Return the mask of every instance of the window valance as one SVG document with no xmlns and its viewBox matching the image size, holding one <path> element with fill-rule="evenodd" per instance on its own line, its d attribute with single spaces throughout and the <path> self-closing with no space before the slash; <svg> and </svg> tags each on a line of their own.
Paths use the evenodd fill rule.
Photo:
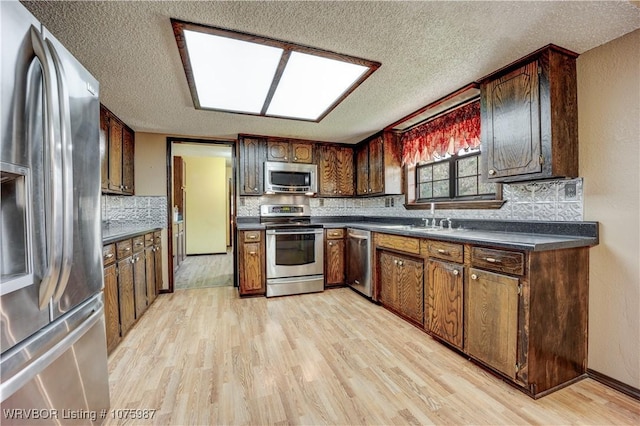
<svg viewBox="0 0 640 426">
<path fill-rule="evenodd" d="M 402 160 L 403 164 L 412 165 L 441 157 L 447 153 L 452 154 L 456 153 L 463 149 L 478 148 L 480 144 L 480 100 L 470 103 L 407 131 L 402 134 L 401 139 L 403 147 L 403 153 Z"/>
</svg>

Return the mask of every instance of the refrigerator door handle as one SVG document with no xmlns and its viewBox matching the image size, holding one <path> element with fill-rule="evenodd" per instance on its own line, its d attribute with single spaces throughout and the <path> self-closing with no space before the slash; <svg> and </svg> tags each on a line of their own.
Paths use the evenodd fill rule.
<svg viewBox="0 0 640 426">
<path fill-rule="evenodd" d="M 56 302 L 60 300 L 67 286 L 73 259 L 74 224 L 73 173 L 73 159 L 70 116 L 69 109 L 69 96 L 66 77 L 62 63 L 52 43 L 46 39 L 47 46 L 54 64 L 57 83 L 60 118 L 60 128 L 62 155 L 62 194 L 63 216 L 64 220 L 62 232 L 63 236 L 61 269 L 56 290 L 53 297 Z"/>
<path fill-rule="evenodd" d="M 56 121 L 54 100 L 57 96 L 57 89 L 53 86 L 52 64 L 46 47 L 39 31 L 32 26 L 30 32 L 34 52 L 41 64 L 44 90 L 44 104 L 45 128 L 44 133 L 46 154 L 45 169 L 45 184 L 46 192 L 50 198 L 50 218 L 46 221 L 47 233 L 47 261 L 46 268 L 41 281 L 39 292 L 39 306 L 41 310 L 47 306 L 56 288 L 61 274 L 62 252 L 59 248 L 63 245 L 61 232 L 63 232 L 63 219 L 62 190 L 60 183 L 62 174 L 61 165 L 61 147 L 56 138 L 59 133 L 59 127 Z"/>
<path fill-rule="evenodd" d="M 101 306 L 98 310 L 94 311 L 82 324 L 68 334 L 44 354 L 14 375 L 0 384 L 0 399 L 3 401 L 7 399 L 31 380 L 57 359 L 70 347 L 74 344 L 98 321 L 103 317 L 103 307 Z"/>
</svg>

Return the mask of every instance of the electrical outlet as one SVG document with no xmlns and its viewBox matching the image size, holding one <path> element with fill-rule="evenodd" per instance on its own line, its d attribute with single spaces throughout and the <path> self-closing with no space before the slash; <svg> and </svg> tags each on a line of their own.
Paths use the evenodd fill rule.
<svg viewBox="0 0 640 426">
<path fill-rule="evenodd" d="M 323 207 L 324 205 L 324 200 L 323 198 L 319 198 L 318 201 L 318 205 L 319 207 Z"/>
<path fill-rule="evenodd" d="M 566 183 L 565 186 L 565 199 L 568 200 L 575 200 L 577 197 L 577 191 L 576 184 L 574 183 Z"/>
</svg>

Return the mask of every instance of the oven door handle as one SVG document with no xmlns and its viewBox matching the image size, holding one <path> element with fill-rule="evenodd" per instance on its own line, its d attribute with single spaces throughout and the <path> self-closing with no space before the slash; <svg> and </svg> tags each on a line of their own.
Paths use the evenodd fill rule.
<svg viewBox="0 0 640 426">
<path fill-rule="evenodd" d="M 323 228 L 318 228 L 320 229 L 308 230 L 267 230 L 266 233 L 268 235 L 302 235 L 319 234 L 323 234 Z"/>
</svg>

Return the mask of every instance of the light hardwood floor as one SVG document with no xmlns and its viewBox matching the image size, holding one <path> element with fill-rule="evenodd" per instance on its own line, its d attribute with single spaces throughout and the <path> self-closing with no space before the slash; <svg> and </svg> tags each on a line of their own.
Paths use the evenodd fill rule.
<svg viewBox="0 0 640 426">
<path fill-rule="evenodd" d="M 112 409 L 157 409 L 153 420 L 117 421 L 108 416 L 108 424 L 208 425 L 321 424 L 361 425 L 422 424 L 594 424 L 640 424 L 640 403 L 593 380 L 587 379 L 538 400 L 533 400 L 435 341 L 419 330 L 346 288 L 330 290 L 322 293 L 276 298 L 239 298 L 233 286 L 187 290 L 160 296 L 109 358 Z"/>
<path fill-rule="evenodd" d="M 174 290 L 182 289 L 224 286 L 233 286 L 233 255 L 230 248 L 226 254 L 206 255 L 197 255 L 187 256 L 176 273 L 174 279 Z"/>
</svg>

